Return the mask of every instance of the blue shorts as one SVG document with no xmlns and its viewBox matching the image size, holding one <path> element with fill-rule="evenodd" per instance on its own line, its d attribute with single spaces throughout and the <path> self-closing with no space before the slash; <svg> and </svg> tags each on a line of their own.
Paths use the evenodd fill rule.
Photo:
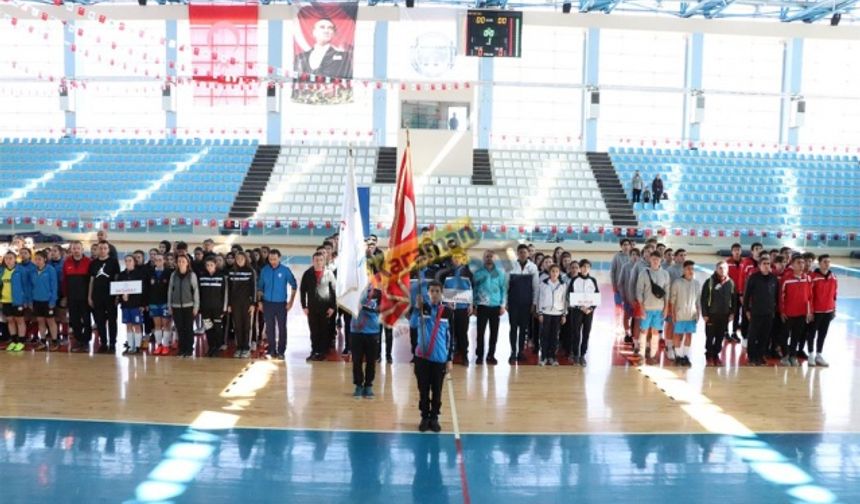
<svg viewBox="0 0 860 504">
<path fill-rule="evenodd" d="M 687 321 L 679 321 L 675 322 L 674 327 L 674 332 L 677 334 L 692 334 L 696 332 L 697 321 L 693 320 Z"/>
<path fill-rule="evenodd" d="M 623 300 L 622 296 L 620 292 L 616 291 L 615 293 L 614 291 L 614 302 L 616 306 L 621 306 L 623 302 Z"/>
<path fill-rule="evenodd" d="M 168 311 L 168 307 L 165 303 L 164 305 L 149 305 L 149 312 L 151 317 L 156 318 L 166 318 L 169 316 Z"/>
<path fill-rule="evenodd" d="M 143 308 L 122 308 L 122 324 L 141 324 L 143 321 Z"/>
<path fill-rule="evenodd" d="M 640 325 L 640 330 L 645 331 L 649 329 L 662 330 L 664 323 L 663 310 L 649 310 L 645 312 L 645 316 Z"/>
</svg>

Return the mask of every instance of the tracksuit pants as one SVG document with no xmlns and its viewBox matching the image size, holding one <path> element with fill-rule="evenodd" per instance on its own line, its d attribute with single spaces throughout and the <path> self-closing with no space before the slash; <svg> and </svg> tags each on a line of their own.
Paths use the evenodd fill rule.
<svg viewBox="0 0 860 504">
<path fill-rule="evenodd" d="M 748 347 L 747 349 L 749 361 L 763 360 L 768 350 L 771 340 L 771 335 L 774 318 L 773 314 L 765 315 L 752 315 L 749 321 L 748 328 Z"/>
<path fill-rule="evenodd" d="M 271 357 L 285 355 L 287 335 L 287 328 L 286 323 L 287 315 L 285 302 L 270 302 L 264 301 L 263 307 L 268 346 L 268 353 Z"/>
<path fill-rule="evenodd" d="M 724 338 L 728 327 L 729 319 L 732 314 L 719 314 L 717 315 L 711 314 L 705 326 L 706 340 L 706 358 L 718 358 L 721 352 Z"/>
<path fill-rule="evenodd" d="M 485 343 L 484 342 L 484 334 L 488 324 L 490 329 L 489 342 L 489 346 L 487 354 L 487 358 L 495 358 L 495 353 L 498 336 L 498 332 L 501 307 L 479 305 L 477 308 L 477 326 L 476 349 L 476 357 L 480 360 L 484 358 Z"/>
<path fill-rule="evenodd" d="M 813 351 L 813 343 L 815 343 L 815 352 L 819 354 L 822 353 L 824 342 L 828 332 L 829 326 L 835 315 L 832 311 L 828 313 L 815 313 L 813 322 L 814 326 L 814 331 L 807 342 L 808 352 L 811 355 Z"/>
<path fill-rule="evenodd" d="M 584 357 L 588 349 L 588 345 L 593 319 L 593 311 L 587 314 L 583 311 L 575 308 L 568 311 L 571 322 L 571 340 L 569 350 L 569 355 L 577 357 Z"/>
<path fill-rule="evenodd" d="M 419 395 L 419 408 L 422 418 L 432 419 L 434 418 L 438 419 L 441 407 L 441 397 L 443 382 L 446 372 L 446 363 L 433 362 L 423 358 L 416 357 L 414 366 L 414 370 L 417 380 Z"/>
<path fill-rule="evenodd" d="M 375 378 L 375 373 L 376 363 L 379 353 L 380 344 L 379 340 L 380 336 L 379 333 L 372 334 L 356 333 L 351 334 L 353 338 L 351 347 L 353 370 L 353 384 L 357 386 L 366 387 L 371 387 Z"/>
<path fill-rule="evenodd" d="M 117 333 L 117 306 L 113 301 L 113 297 L 105 300 L 93 299 L 93 316 L 96 328 L 98 332 L 101 346 L 108 346 L 113 349 L 116 345 Z"/>
<path fill-rule="evenodd" d="M 551 359 L 555 359 L 557 350 L 559 333 L 562 315 L 543 315 L 543 321 L 541 324 L 541 354 L 540 356 L 542 360 Z"/>
</svg>

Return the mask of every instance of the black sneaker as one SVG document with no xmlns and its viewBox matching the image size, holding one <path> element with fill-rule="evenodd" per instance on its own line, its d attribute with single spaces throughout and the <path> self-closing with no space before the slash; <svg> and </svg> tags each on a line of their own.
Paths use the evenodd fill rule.
<svg viewBox="0 0 860 504">
<path fill-rule="evenodd" d="M 437 418 L 433 418 L 429 420 L 429 429 L 433 431 L 435 433 L 439 433 L 441 430 L 441 426 L 439 423 Z"/>
<path fill-rule="evenodd" d="M 479 358 L 476 358 L 475 364 L 480 366 L 480 365 L 484 364 L 484 359 L 481 357 L 477 357 Z"/>
<path fill-rule="evenodd" d="M 426 418 L 422 418 L 422 419 L 419 425 L 418 430 L 421 432 L 425 432 L 430 429 L 430 419 Z"/>
<path fill-rule="evenodd" d="M 314 360 L 315 359 L 315 355 L 312 353 L 306 357 L 306 362 L 310 362 Z"/>
<path fill-rule="evenodd" d="M 486 361 L 487 365 L 495 365 L 497 364 L 497 360 L 493 357 L 487 357 Z"/>
<path fill-rule="evenodd" d="M 808 355 L 802 350 L 801 350 L 797 352 L 796 357 L 799 359 L 804 359 L 808 360 Z"/>
<path fill-rule="evenodd" d="M 509 365 L 512 365 L 516 364 L 517 360 L 518 359 L 514 356 L 510 356 L 508 360 Z"/>
<path fill-rule="evenodd" d="M 691 362 L 687 356 L 683 357 L 683 365 L 687 367 L 691 367 Z"/>
<path fill-rule="evenodd" d="M 624 343 L 627 344 L 633 344 L 633 339 L 631 335 L 630 334 L 626 334 L 624 338 Z"/>
<path fill-rule="evenodd" d="M 392 364 L 393 362 L 393 357 L 391 355 L 387 355 L 386 358 L 386 360 L 388 364 Z"/>
<path fill-rule="evenodd" d="M 348 348 L 344 348 L 342 351 L 342 355 L 347 355 L 351 352 L 350 351 Z"/>
</svg>

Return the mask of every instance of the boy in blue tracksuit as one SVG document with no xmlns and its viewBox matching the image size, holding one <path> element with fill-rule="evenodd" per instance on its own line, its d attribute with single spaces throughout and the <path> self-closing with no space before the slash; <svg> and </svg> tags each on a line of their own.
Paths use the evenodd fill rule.
<svg viewBox="0 0 860 504">
<path fill-rule="evenodd" d="M 430 281 L 435 280 L 435 275 L 437 271 L 435 268 L 423 267 L 425 268 L 414 268 L 410 275 L 410 304 L 411 308 L 409 312 L 410 330 L 410 340 L 411 350 L 413 357 L 411 362 L 415 363 L 415 352 L 418 334 L 418 321 L 417 300 L 419 290 L 421 293 L 422 301 L 426 304 L 430 302 L 428 290 L 428 285 Z"/>
<path fill-rule="evenodd" d="M 422 418 L 419 429 L 422 433 L 428 430 L 440 433 L 441 427 L 438 421 L 441 405 L 441 397 L 443 381 L 446 373 L 451 370 L 453 354 L 453 340 L 450 329 L 451 325 L 451 311 L 442 302 L 442 285 L 433 279 L 428 285 L 429 303 L 425 303 L 420 295 L 417 299 L 417 310 L 420 316 L 414 371 L 417 379 L 419 395 L 419 408 Z"/>
<path fill-rule="evenodd" d="M 258 310 L 263 313 L 267 334 L 268 348 L 267 359 L 276 358 L 283 360 L 286 348 L 287 328 L 286 324 L 287 314 L 292 307 L 297 292 L 298 284 L 290 269 L 280 263 L 281 254 L 278 249 L 271 249 L 267 258 L 268 264 L 260 270 L 258 284 Z M 276 324 L 278 331 L 277 347 L 276 345 Z"/>
<path fill-rule="evenodd" d="M 56 271 L 48 263 L 47 253 L 39 250 L 35 255 L 34 263 L 35 269 L 30 277 L 33 311 L 38 323 L 39 343 L 35 350 L 45 350 L 54 351 L 58 349 L 57 336 L 57 325 L 54 315 L 58 298 L 58 284 Z M 48 337 L 45 337 L 47 331 Z"/>
<path fill-rule="evenodd" d="M 2 303 L 2 312 L 6 319 L 11 342 L 5 349 L 10 352 L 20 352 L 25 348 L 22 340 L 26 334 L 26 325 L 24 313 L 25 308 L 31 304 L 31 285 L 27 271 L 18 264 L 15 252 L 8 251 L 4 256 L 2 272 L 0 272 L 0 303 Z"/>
<path fill-rule="evenodd" d="M 351 350 L 353 367 L 354 397 L 373 397 L 374 393 L 372 387 L 375 376 L 375 368 L 380 349 L 380 340 L 382 328 L 379 313 L 379 304 L 381 300 L 381 290 L 374 285 L 378 282 L 371 281 L 361 297 L 361 306 L 359 312 L 350 322 L 350 334 L 352 338 Z"/>
</svg>

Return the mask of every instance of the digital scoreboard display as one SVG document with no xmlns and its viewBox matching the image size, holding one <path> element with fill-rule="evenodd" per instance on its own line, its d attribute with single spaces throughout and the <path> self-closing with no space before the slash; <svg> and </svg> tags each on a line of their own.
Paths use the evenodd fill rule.
<svg viewBox="0 0 860 504">
<path fill-rule="evenodd" d="M 481 57 L 521 57 L 521 51 L 522 12 L 514 11 L 488 10 L 468 10 L 467 15 L 466 38 L 466 55 Z"/>
</svg>

